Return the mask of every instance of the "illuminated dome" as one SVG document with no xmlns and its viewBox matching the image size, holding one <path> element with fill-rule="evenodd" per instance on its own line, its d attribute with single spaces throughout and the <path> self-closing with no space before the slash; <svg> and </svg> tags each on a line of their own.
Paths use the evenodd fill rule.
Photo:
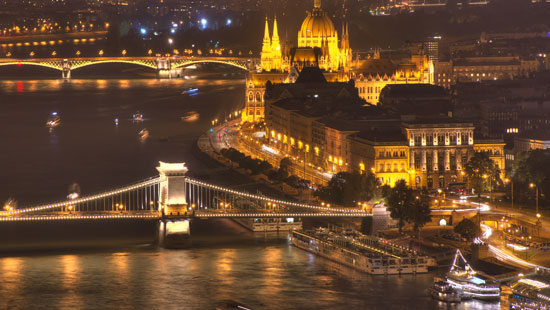
<svg viewBox="0 0 550 310">
<path fill-rule="evenodd" d="M 316 38 L 323 37 L 323 38 L 335 36 L 336 34 L 333 22 L 331 20 L 321 8 L 320 1 L 316 1 L 314 6 L 313 12 L 309 13 L 303 22 L 301 27 L 300 34 L 303 37 L 312 37 Z"/>
</svg>

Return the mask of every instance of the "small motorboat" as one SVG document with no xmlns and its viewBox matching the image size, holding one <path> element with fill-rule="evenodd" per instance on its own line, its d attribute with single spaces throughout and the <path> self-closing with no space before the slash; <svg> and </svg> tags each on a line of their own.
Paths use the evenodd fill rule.
<svg viewBox="0 0 550 310">
<path fill-rule="evenodd" d="M 17 207 L 17 201 L 12 197 L 10 197 L 4 204 L 3 210 L 4 209 L 6 211 L 12 211 L 16 209 Z"/>
<path fill-rule="evenodd" d="M 133 115 L 133 121 L 136 122 L 141 122 L 145 119 L 143 119 L 143 114 L 142 114 L 138 111 L 137 113 Z"/>
<path fill-rule="evenodd" d="M 195 111 L 189 111 L 191 112 L 187 112 L 183 117 L 182 115 L 181 120 L 187 122 L 191 122 L 196 121 L 199 117 L 199 113 Z"/>
<path fill-rule="evenodd" d="M 146 139 L 149 135 L 149 133 L 147 129 L 145 128 L 141 130 L 138 134 L 141 139 Z"/>
<path fill-rule="evenodd" d="M 198 93 L 199 89 L 197 88 L 189 88 L 184 90 L 183 90 L 182 94 L 194 94 Z"/>
<path fill-rule="evenodd" d="M 53 128 L 58 126 L 61 124 L 61 120 L 60 117 L 57 112 L 52 112 L 47 121 L 46 124 L 48 127 Z"/>
<path fill-rule="evenodd" d="M 431 295 L 434 299 L 449 303 L 460 302 L 461 300 L 461 296 L 459 292 L 454 288 L 446 281 L 442 279 L 436 278 L 433 285 L 429 290 Z"/>
</svg>

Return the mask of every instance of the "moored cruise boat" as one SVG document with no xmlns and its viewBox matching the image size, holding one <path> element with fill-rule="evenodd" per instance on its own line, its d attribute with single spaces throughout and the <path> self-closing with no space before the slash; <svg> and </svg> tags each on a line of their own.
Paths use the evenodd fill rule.
<svg viewBox="0 0 550 310">
<path fill-rule="evenodd" d="M 446 280 L 454 289 L 458 291 L 462 299 L 471 299 L 471 298 L 483 300 L 494 301 L 500 300 L 500 287 L 499 283 L 490 277 L 482 273 L 474 271 L 459 251 L 458 248 L 453 263 L 453 264 L 450 270 L 446 275 Z"/>
<path fill-rule="evenodd" d="M 457 302 L 461 302 L 461 297 L 458 291 L 453 288 L 448 282 L 442 279 L 435 279 L 434 283 L 429 290 L 431 295 L 434 299 L 449 303 Z"/>
<path fill-rule="evenodd" d="M 298 230 L 302 229 L 302 223 L 301 219 L 295 218 L 234 218 L 233 220 L 239 224 L 252 231 L 257 232 L 262 232 L 287 231 Z"/>
<path fill-rule="evenodd" d="M 316 231 L 293 231 L 291 237 L 291 241 L 296 247 L 328 259 L 367 273 L 372 274 L 384 275 L 426 273 L 428 269 L 427 263 L 428 257 L 424 256 L 416 255 L 414 251 L 390 245 L 380 238 L 360 234 L 348 235 L 321 229 Z"/>
</svg>

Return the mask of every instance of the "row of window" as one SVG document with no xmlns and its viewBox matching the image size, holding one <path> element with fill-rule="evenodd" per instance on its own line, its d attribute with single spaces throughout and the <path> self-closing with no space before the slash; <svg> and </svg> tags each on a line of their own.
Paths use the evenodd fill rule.
<svg viewBox="0 0 550 310">
<path fill-rule="evenodd" d="M 389 163 L 383 164 L 382 162 L 378 167 L 378 171 L 376 172 L 401 172 L 405 171 L 405 164 L 403 163 L 397 164 L 399 163 L 393 163 L 393 165 Z"/>
<path fill-rule="evenodd" d="M 379 154 L 378 158 L 391 158 L 406 157 L 406 152 L 404 151 L 392 151 L 394 152 L 386 151 L 380 151 Z"/>
<path fill-rule="evenodd" d="M 447 144 L 446 141 L 446 136 L 444 135 L 437 135 L 436 137 L 437 145 L 468 145 L 469 134 L 463 134 L 459 137 L 461 137 L 461 144 L 457 143 L 457 135 L 451 134 L 452 135 L 448 135 L 449 143 Z M 426 145 L 430 146 L 435 145 L 434 142 L 434 136 L 432 135 L 426 135 L 425 141 Z M 414 145 L 418 146 L 422 145 L 422 136 L 420 135 L 414 135 Z"/>
<path fill-rule="evenodd" d="M 248 97 L 248 101 L 251 102 L 255 101 L 258 102 L 263 102 L 264 100 L 262 93 L 258 92 L 256 92 L 255 97 L 253 92 L 249 92 Z"/>
</svg>

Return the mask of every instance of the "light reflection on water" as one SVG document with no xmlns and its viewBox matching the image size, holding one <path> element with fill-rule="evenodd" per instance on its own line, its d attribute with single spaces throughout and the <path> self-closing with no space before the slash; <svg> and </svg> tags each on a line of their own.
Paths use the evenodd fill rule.
<svg viewBox="0 0 550 310">
<path fill-rule="evenodd" d="M 60 199 L 66 195 L 66 187 L 75 182 L 79 183 L 84 193 L 91 193 L 126 184 L 152 176 L 156 173 L 154 167 L 159 160 L 172 161 L 185 161 L 197 173 L 202 169 L 201 162 L 192 152 L 192 146 L 199 135 L 211 127 L 210 121 L 237 109 L 243 104 L 244 90 L 243 80 L 198 80 L 190 81 L 181 79 L 167 80 L 144 79 L 74 79 L 67 81 L 57 80 L 0 80 L 0 123 L 11 133 L 3 136 L 3 145 L 7 146 L 0 154 L 0 161 L 18 169 L 6 169 L 0 181 L 0 202 L 14 195 L 21 205 L 25 205 Z M 45 125 L 48 115 L 56 110 L 61 117 L 61 124 L 50 132 Z M 180 118 L 190 111 L 197 111 L 201 116 L 199 120 L 191 123 L 182 122 Z M 197 86 L 200 90 L 199 96 L 191 97 L 180 94 L 183 88 Z M 145 122 L 133 123 L 130 118 L 138 111 L 144 114 Z M 146 127 L 149 133 L 148 139 L 140 139 L 139 132 Z M 115 126 L 115 118 L 119 118 L 119 125 Z M 38 181 L 26 182 L 31 179 Z"/>
<path fill-rule="evenodd" d="M 308 259 L 308 254 L 277 239 L 268 239 L 265 245 L 253 244 L 241 244 L 225 248 L 205 246 L 188 250 L 133 250 L 115 253 L 91 253 L 40 255 L 17 258 L 0 258 L 0 269 L 3 273 L 0 288 L 0 294 L 11 298 L 0 298 L 0 309 L 11 309 L 14 304 L 25 310 L 31 304 L 33 309 L 174 309 L 180 306 L 186 309 L 212 309 L 223 300 L 237 300 L 256 309 L 469 309 L 499 309 L 499 305 L 473 301 L 451 306 L 431 299 L 426 292 L 434 274 L 411 276 L 371 276 L 348 269 L 332 262 L 317 258 L 312 263 Z"/>
<path fill-rule="evenodd" d="M 239 300 L 257 309 L 498 309 L 498 305 L 473 302 L 450 306 L 431 300 L 426 291 L 434 275 L 373 277 L 336 264 L 290 246 L 285 236 L 258 238 L 245 233 L 243 238 L 219 232 L 218 223 L 209 228 L 213 235 L 202 236 L 206 240 L 229 243 L 215 246 L 207 243 L 189 250 L 136 249 L 112 253 L 70 253 L 0 258 L 0 309 L 211 309 L 222 300 Z M 67 185 L 78 182 L 85 193 L 131 182 L 154 175 L 154 166 L 158 160 L 186 161 L 193 172 L 203 168 L 191 151 L 196 136 L 210 127 L 210 120 L 230 113 L 244 101 L 243 80 L 195 80 L 190 85 L 188 80 L 74 79 L 67 82 L 59 80 L 0 81 L 1 121 L 11 132 L 3 141 L 8 147 L 0 153 L 0 162 L 10 163 L 0 180 L 0 201 L 14 194 L 20 202 L 36 202 L 66 196 Z M 47 115 L 55 110 L 62 116 L 62 125 L 50 133 L 44 125 Z M 197 110 L 202 116 L 197 123 L 181 122 L 180 117 L 190 110 Z M 200 87 L 200 94 L 194 97 L 182 96 L 181 90 L 191 85 Z M 131 123 L 131 116 L 138 109 L 148 119 L 142 124 Z M 152 134 L 143 144 L 137 134 L 145 126 Z M 239 231 L 238 224 L 228 225 L 228 231 Z M 170 143 L 160 143 L 159 137 L 171 137 Z M 204 231 L 192 231 L 193 238 L 201 237 Z M 119 126 L 114 125 L 114 118 L 120 118 Z"/>
</svg>

